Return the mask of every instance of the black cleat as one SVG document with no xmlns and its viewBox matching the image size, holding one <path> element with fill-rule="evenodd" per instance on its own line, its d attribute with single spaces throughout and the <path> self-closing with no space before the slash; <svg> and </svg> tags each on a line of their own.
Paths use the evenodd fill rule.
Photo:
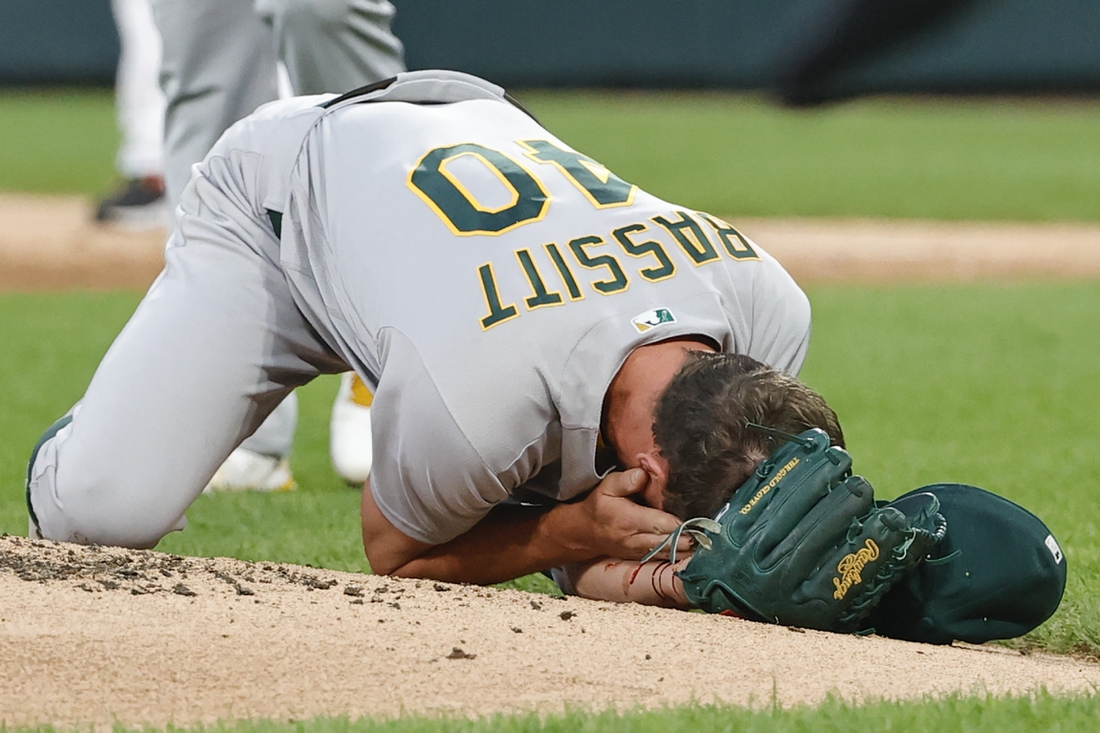
<svg viewBox="0 0 1100 733">
<path fill-rule="evenodd" d="M 95 215 L 96 221 L 104 223 L 112 222 L 136 229 L 149 229 L 167 227 L 169 223 L 169 213 L 165 193 L 163 176 L 148 176 L 143 178 L 127 179 L 122 181 L 115 193 L 100 202 Z"/>
</svg>

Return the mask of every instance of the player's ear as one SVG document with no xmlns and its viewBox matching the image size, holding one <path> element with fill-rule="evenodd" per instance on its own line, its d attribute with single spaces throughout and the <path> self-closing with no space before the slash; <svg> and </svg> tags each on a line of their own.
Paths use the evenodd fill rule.
<svg viewBox="0 0 1100 733">
<path fill-rule="evenodd" d="M 639 453 L 636 457 L 636 464 L 646 472 L 648 480 L 647 485 L 642 494 L 646 505 L 659 509 L 663 508 L 664 496 L 669 482 L 669 462 L 656 450 Z"/>
</svg>

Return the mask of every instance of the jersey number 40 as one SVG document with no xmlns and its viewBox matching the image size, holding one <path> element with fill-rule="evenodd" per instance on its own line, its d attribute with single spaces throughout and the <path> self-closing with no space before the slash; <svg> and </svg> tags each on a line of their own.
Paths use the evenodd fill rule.
<svg viewBox="0 0 1100 733">
<path fill-rule="evenodd" d="M 424 156 L 410 174 L 408 184 L 437 214 L 457 236 L 501 234 L 522 225 L 542 220 L 550 206 L 550 197 L 541 181 L 515 160 L 503 152 L 474 143 L 463 143 L 434 149 Z M 637 189 L 589 157 L 545 140 L 517 141 L 527 151 L 527 156 L 536 162 L 555 165 L 597 209 L 631 205 Z M 482 203 L 448 167 L 463 157 L 472 157 L 494 174 L 510 193 L 510 200 L 500 206 L 488 206 Z"/>
</svg>

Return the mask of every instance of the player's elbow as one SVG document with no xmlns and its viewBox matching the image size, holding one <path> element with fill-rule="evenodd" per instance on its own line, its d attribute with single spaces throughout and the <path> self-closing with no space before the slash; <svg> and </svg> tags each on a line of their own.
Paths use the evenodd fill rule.
<svg viewBox="0 0 1100 733">
<path fill-rule="evenodd" d="M 364 546 L 367 558 L 373 573 L 379 575 L 414 578 L 429 577 L 417 569 L 423 564 L 418 562 L 422 554 L 431 546 L 416 542 L 402 535 L 400 537 L 384 536 L 364 537 Z"/>
<path fill-rule="evenodd" d="M 427 551 L 432 545 L 417 541 L 406 535 L 387 519 L 375 503 L 369 480 L 364 487 L 361 510 L 363 546 L 368 560 L 374 573 L 381 575 L 395 575 L 404 566 Z"/>
<path fill-rule="evenodd" d="M 385 560 L 377 553 L 373 553 L 366 547 L 366 556 L 372 572 L 377 575 L 383 575 L 388 576 L 393 575 L 400 566 L 394 562 Z"/>
<path fill-rule="evenodd" d="M 390 557 L 384 554 L 380 557 L 374 558 L 368 551 L 367 555 L 373 574 L 402 578 L 430 578 L 439 579 L 424 570 L 428 569 L 426 563 L 418 562 L 418 558 L 407 559 Z"/>
<path fill-rule="evenodd" d="M 413 541 L 402 535 L 400 538 L 384 535 L 369 535 L 364 532 L 364 547 L 367 558 L 373 572 L 379 575 L 394 575 L 406 577 L 412 577 L 407 573 L 400 572 L 412 561 L 424 550 L 420 548 L 407 546 Z"/>
</svg>

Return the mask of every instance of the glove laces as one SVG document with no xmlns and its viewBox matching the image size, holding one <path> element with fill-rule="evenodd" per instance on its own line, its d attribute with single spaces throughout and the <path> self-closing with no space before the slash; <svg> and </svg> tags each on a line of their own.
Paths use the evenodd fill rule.
<svg viewBox="0 0 1100 733">
<path fill-rule="evenodd" d="M 704 532 L 720 533 L 722 526 L 716 521 L 706 517 L 696 517 L 685 521 L 675 530 L 666 537 L 659 545 L 654 548 L 641 559 L 642 563 L 649 561 L 666 547 L 671 545 L 670 554 L 670 563 L 677 563 L 677 547 L 680 537 L 685 533 L 698 545 L 707 550 L 713 549 L 713 542 Z"/>
</svg>

